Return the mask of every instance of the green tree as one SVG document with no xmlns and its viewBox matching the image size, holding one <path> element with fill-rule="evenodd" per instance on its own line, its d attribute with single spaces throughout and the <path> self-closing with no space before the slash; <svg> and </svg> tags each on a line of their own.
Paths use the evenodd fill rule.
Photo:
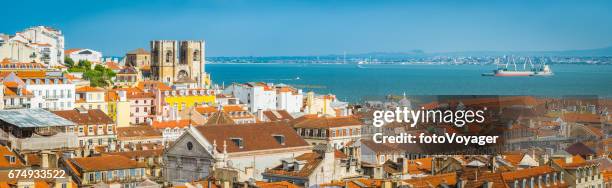
<svg viewBox="0 0 612 188">
<path fill-rule="evenodd" d="M 80 60 L 78 64 L 78 68 L 79 67 L 85 70 L 90 70 L 91 68 L 91 62 L 90 62 L 86 60 Z"/>
<path fill-rule="evenodd" d="M 65 57 L 64 63 L 68 68 L 72 68 L 74 66 L 74 62 L 70 57 L 66 56 Z"/>
<path fill-rule="evenodd" d="M 116 76 L 116 73 L 100 64 L 96 64 L 92 70 L 91 67 L 92 63 L 86 60 L 80 60 L 76 66 L 73 64 L 68 70 L 68 72 L 83 72 L 83 79 L 90 81 L 90 86 L 97 87 L 105 87 L 113 84 L 111 79 Z"/>
</svg>

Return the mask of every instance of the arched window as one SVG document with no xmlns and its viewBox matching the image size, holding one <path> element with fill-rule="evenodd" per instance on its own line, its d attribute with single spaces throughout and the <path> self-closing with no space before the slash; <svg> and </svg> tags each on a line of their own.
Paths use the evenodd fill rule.
<svg viewBox="0 0 612 188">
<path fill-rule="evenodd" d="M 167 50 L 166 53 L 166 62 L 169 63 L 171 59 L 172 57 L 173 59 L 173 55 L 171 50 Z"/>
<path fill-rule="evenodd" d="M 193 61 L 200 61 L 200 51 L 199 50 L 195 50 L 193 53 Z"/>
</svg>

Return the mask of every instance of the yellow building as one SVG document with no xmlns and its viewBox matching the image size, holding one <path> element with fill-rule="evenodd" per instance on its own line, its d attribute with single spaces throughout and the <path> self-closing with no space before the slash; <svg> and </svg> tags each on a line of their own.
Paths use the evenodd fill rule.
<svg viewBox="0 0 612 188">
<path fill-rule="evenodd" d="M 88 86 L 83 86 L 85 87 L 80 87 L 76 89 L 76 97 L 75 106 L 78 108 L 82 108 L 90 110 L 93 109 L 99 109 L 105 113 L 108 114 L 108 107 L 105 96 L 106 94 L 105 90 L 101 88 Z"/>
<path fill-rule="evenodd" d="M 106 102 L 108 110 L 107 115 L 113 119 L 118 127 L 125 127 L 130 126 L 130 112 L 131 106 L 127 99 L 127 93 L 124 91 L 120 91 L 113 90 L 106 93 Z"/>
<path fill-rule="evenodd" d="M 325 115 L 329 116 L 334 117 L 338 115 L 338 112 L 332 107 L 331 103 L 335 101 L 336 97 L 333 95 L 315 95 L 314 92 L 308 92 L 306 97 L 305 104 L 304 112 L 308 114 L 314 114 Z"/>
<path fill-rule="evenodd" d="M 201 89 L 186 89 L 182 90 L 178 90 L 166 91 L 163 95 L 164 103 L 168 105 L 172 108 L 178 110 L 178 112 L 182 111 L 185 109 L 189 109 L 195 105 L 203 106 L 204 105 L 213 105 L 215 102 L 215 94 L 211 90 Z"/>
</svg>

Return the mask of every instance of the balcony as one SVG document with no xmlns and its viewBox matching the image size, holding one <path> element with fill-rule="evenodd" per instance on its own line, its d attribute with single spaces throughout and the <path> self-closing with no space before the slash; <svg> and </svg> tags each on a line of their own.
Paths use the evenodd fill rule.
<svg viewBox="0 0 612 188">
<path fill-rule="evenodd" d="M 50 95 L 48 96 L 43 96 L 42 98 L 46 100 L 57 100 L 61 98 L 63 98 L 63 96 L 57 95 Z"/>
</svg>

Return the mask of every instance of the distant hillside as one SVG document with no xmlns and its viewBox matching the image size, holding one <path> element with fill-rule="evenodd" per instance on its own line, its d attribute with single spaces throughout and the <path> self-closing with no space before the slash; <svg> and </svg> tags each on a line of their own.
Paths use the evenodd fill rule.
<svg viewBox="0 0 612 188">
<path fill-rule="evenodd" d="M 508 55 L 531 56 L 590 56 L 612 56 L 612 46 L 610 47 L 593 49 L 577 50 L 553 51 L 472 51 L 460 52 L 438 53 L 433 53 L 429 55 L 460 56 L 495 56 Z"/>
</svg>

